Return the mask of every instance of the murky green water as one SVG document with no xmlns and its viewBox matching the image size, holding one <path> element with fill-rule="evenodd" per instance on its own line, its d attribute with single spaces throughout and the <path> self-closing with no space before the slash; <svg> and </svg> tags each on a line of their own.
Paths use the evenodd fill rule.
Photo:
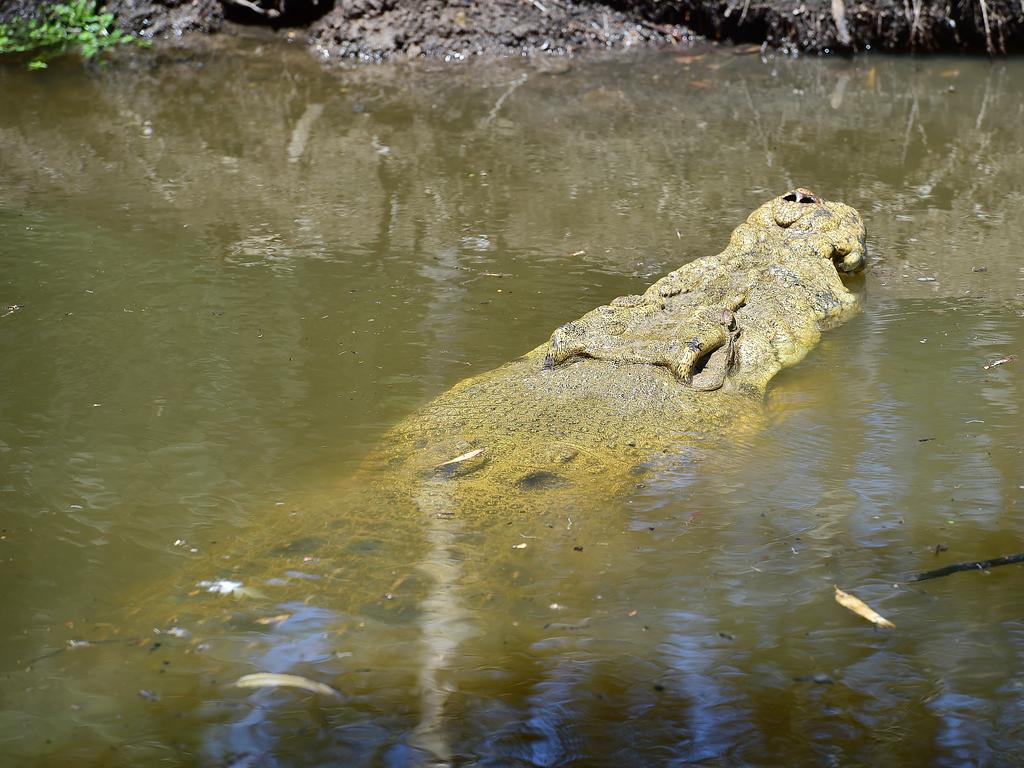
<svg viewBox="0 0 1024 768">
<path fill-rule="evenodd" d="M 299 49 L 223 39 L 221 51 L 164 53 L 100 71 L 55 63 L 45 74 L 0 68 L 0 576 L 2 587 L 0 735 L 5 762 L 47 765 L 419 765 L 442 759 L 458 765 L 1013 765 L 1024 760 L 1024 604 L 1020 566 L 906 585 L 914 571 L 1024 550 L 1024 361 L 984 369 L 986 363 L 1024 351 L 1024 61 L 886 59 L 769 61 L 728 53 L 649 52 L 604 60 L 326 71 Z M 355 505 L 345 480 L 385 429 L 458 380 L 524 353 L 564 322 L 617 295 L 635 292 L 683 261 L 719 251 L 747 211 L 795 183 L 859 207 L 867 219 L 873 268 L 864 283 L 865 311 L 772 385 L 761 432 L 704 446 L 609 506 L 447 528 L 376 505 Z M 278 574 L 247 599 L 188 593 L 198 579 L 224 578 L 223 552 L 259 561 Z M 291 672 L 330 683 L 343 693 L 336 701 L 289 689 L 246 691 L 227 684 L 253 671 Z M 832 584 L 857 593 L 898 625 L 882 634 L 833 603 Z"/>
</svg>

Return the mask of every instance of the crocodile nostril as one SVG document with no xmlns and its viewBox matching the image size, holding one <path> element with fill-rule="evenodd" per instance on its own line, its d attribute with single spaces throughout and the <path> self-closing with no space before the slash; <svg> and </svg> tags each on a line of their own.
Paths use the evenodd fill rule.
<svg viewBox="0 0 1024 768">
<path fill-rule="evenodd" d="M 812 204 L 818 202 L 816 198 L 812 195 L 801 194 L 797 202 L 804 204 Z"/>
<path fill-rule="evenodd" d="M 790 202 L 797 202 L 797 195 L 794 191 L 783 196 L 783 200 Z"/>
</svg>

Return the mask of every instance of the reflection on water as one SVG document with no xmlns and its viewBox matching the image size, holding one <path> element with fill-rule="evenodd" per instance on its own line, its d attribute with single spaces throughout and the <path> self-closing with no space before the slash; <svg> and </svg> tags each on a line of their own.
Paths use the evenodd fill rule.
<svg viewBox="0 0 1024 768">
<path fill-rule="evenodd" d="M 1021 186 L 1024 169 L 1024 63 L 944 59 L 770 60 L 719 52 L 679 61 L 671 51 L 575 62 L 502 63 L 471 68 L 324 70 L 298 50 L 224 40 L 228 51 L 171 51 L 100 71 L 54 62 L 45 74 L 0 68 L 7 109 L 0 114 L 0 460 L 3 496 L 0 740 L 11 760 L 42 764 L 367 765 L 1016 764 L 1024 732 L 1024 634 L 1015 566 L 910 585 L 908 575 L 944 564 L 1024 550 L 1021 363 L 983 367 L 1024 347 Z M 718 251 L 742 215 L 779 190 L 799 183 L 859 207 L 868 221 L 873 268 L 864 282 L 865 310 L 771 388 L 761 431 L 686 446 L 624 498 L 593 508 L 544 508 L 512 520 L 447 516 L 442 489 L 426 489 L 415 511 L 345 483 L 385 428 L 458 380 L 521 354 L 561 323 L 616 295 L 635 292 L 686 259 Z M 240 690 L 229 683 L 251 671 L 289 672 L 328 682 L 344 693 L 336 703 L 290 689 Z M 879 633 L 832 602 L 832 584 L 856 593 L 898 625 Z M 210 595 L 195 582 L 238 577 L 250 596 Z"/>
</svg>

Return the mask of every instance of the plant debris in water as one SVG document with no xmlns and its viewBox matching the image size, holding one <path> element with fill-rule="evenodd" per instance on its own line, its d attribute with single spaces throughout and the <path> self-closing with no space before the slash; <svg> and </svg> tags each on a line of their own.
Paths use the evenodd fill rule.
<svg viewBox="0 0 1024 768">
<path fill-rule="evenodd" d="M 305 690 L 314 693 L 334 697 L 341 697 L 340 692 L 332 687 L 299 675 L 270 673 L 254 673 L 243 676 L 236 681 L 233 686 L 243 688 L 287 687 Z"/>
<path fill-rule="evenodd" d="M 883 617 L 858 598 L 843 591 L 837 586 L 835 586 L 835 596 L 836 602 L 854 613 L 879 627 L 887 629 L 895 629 L 895 624 Z"/>
<path fill-rule="evenodd" d="M 997 359 L 983 366 L 983 370 L 988 370 L 1002 365 L 1014 362 L 1017 358 L 1017 356 L 1012 354 L 1005 357 Z"/>
<path fill-rule="evenodd" d="M 953 564 L 918 574 L 910 579 L 910 581 L 921 581 L 944 576 L 963 571 L 977 571 L 986 572 L 991 568 L 1024 562 L 1024 553 L 1018 553 L 984 560 L 967 561 Z"/>
</svg>

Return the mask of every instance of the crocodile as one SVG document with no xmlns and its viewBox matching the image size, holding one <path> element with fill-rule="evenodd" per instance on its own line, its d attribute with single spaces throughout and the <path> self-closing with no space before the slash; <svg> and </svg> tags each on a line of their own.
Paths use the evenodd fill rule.
<svg viewBox="0 0 1024 768">
<path fill-rule="evenodd" d="M 556 329 L 549 340 L 509 363 L 461 382 L 392 429 L 371 457 L 370 465 L 387 467 L 390 488 L 426 490 L 432 486 L 445 496 L 449 513 L 494 515 L 512 509 L 528 509 L 539 494 L 574 487 L 567 497 L 607 496 L 630 479 L 632 469 L 667 451 L 705 436 L 757 424 L 767 384 L 778 371 L 799 361 L 818 343 L 822 330 L 839 324 L 858 310 L 858 296 L 846 286 L 840 276 L 861 271 L 866 263 L 865 228 L 859 212 L 844 203 L 826 201 L 799 187 L 761 205 L 733 231 L 728 246 L 719 254 L 690 261 L 654 283 L 643 294 L 620 297 Z"/>
<path fill-rule="evenodd" d="M 173 680 L 150 668 L 153 687 L 178 684 L 185 709 L 203 680 L 228 680 L 254 671 L 313 674 L 317 681 L 393 702 L 373 705 L 403 714 L 408 741 L 431 763 L 451 764 L 455 748 L 449 713 L 458 690 L 460 647 L 484 640 L 508 617 L 502 638 L 511 637 L 531 603 L 517 603 L 518 590 L 480 595 L 480 585 L 513 582 L 556 566 L 572 570 L 575 602 L 586 605 L 586 591 L 616 577 L 582 572 L 618 561 L 613 538 L 597 560 L 561 561 L 552 522 L 616 529 L 616 506 L 605 503 L 629 491 L 638 478 L 680 460 L 687 447 L 712 447 L 717 439 L 755 429 L 762 420 L 765 390 L 776 372 L 803 359 L 823 333 L 858 311 L 858 297 L 842 276 L 862 271 L 866 259 L 864 221 L 855 209 L 797 188 L 762 204 L 736 228 L 723 252 L 686 263 L 653 284 L 641 295 L 620 297 L 556 329 L 545 343 L 493 370 L 465 379 L 396 425 L 368 455 L 362 469 L 335 487 L 294 499 L 237 539 L 195 556 L 174 582 L 131 591 L 120 603 L 134 607 L 117 621 L 161 633 L 163 663 L 178 672 Z M 271 709 L 261 697 L 258 718 L 211 725 L 201 707 L 190 713 L 203 739 L 233 743 L 233 729 L 259 728 Z M 122 652 L 109 649 L 111 675 L 132 697 L 144 673 L 124 674 Z M 339 724 L 360 716 L 362 697 L 330 714 Z M 360 671 L 373 668 L 384 674 L 369 687 Z M 201 688 L 201 697 L 223 698 L 223 687 Z M 139 657 L 142 664 L 156 665 L 153 646 Z M 334 654 L 335 642 L 345 644 L 347 661 Z M 410 705 L 409 690 L 418 690 L 418 705 Z M 101 670 L 97 654 L 88 663 Z"/>
</svg>

